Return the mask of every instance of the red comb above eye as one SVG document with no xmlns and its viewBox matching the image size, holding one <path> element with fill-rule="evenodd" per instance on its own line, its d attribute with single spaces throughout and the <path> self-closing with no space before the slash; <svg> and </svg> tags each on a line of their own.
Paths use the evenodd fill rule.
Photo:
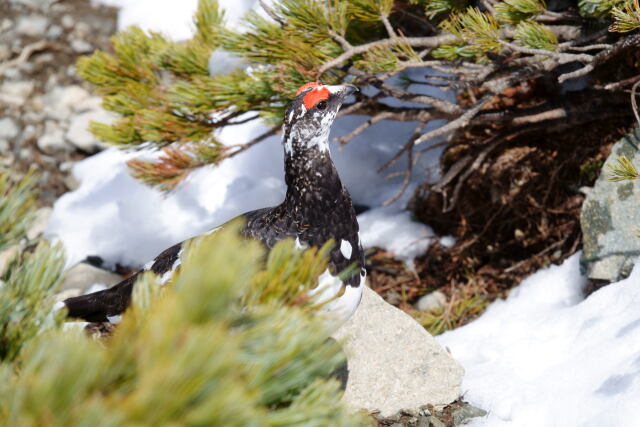
<svg viewBox="0 0 640 427">
<path fill-rule="evenodd" d="M 318 82 L 309 82 L 300 87 L 296 93 L 296 97 L 297 96 L 304 91 L 308 89 L 313 87 L 317 87 L 322 86 L 322 83 Z"/>
<path fill-rule="evenodd" d="M 317 105 L 321 101 L 325 101 L 329 99 L 330 94 L 329 90 L 325 87 L 316 88 L 311 90 L 304 96 L 303 100 L 304 106 L 308 109 L 310 109 Z"/>
</svg>

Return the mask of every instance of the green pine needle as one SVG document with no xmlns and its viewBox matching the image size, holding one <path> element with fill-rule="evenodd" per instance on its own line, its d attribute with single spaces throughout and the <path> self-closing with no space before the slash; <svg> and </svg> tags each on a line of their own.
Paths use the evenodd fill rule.
<svg viewBox="0 0 640 427">
<path fill-rule="evenodd" d="M 609 180 L 617 182 L 625 180 L 634 180 L 640 178 L 640 173 L 630 160 L 625 156 L 618 156 L 616 165 L 609 164 L 608 166 L 610 174 L 609 175 Z"/>
<path fill-rule="evenodd" d="M 26 232 L 34 217 L 35 211 L 35 202 L 37 195 L 35 190 L 37 182 L 35 175 L 30 171 L 26 176 L 16 182 L 12 181 L 7 173 L 0 173 L 0 251 L 16 243 Z"/>
<path fill-rule="evenodd" d="M 514 25 L 518 24 L 521 21 L 532 17 L 545 11 L 546 7 L 544 0 L 503 0 L 495 5 L 496 17 L 499 21 Z"/>
<path fill-rule="evenodd" d="M 640 3 L 636 0 L 632 1 L 634 2 L 628 2 L 622 7 L 613 7 L 611 11 L 615 21 L 610 27 L 610 31 L 624 33 L 633 31 L 640 28 Z"/>
<path fill-rule="evenodd" d="M 501 47 L 499 40 L 499 24 L 492 15 L 482 12 L 476 8 L 469 7 L 465 12 L 452 16 L 449 20 L 442 22 L 441 27 L 445 30 L 457 36 L 464 41 L 467 48 L 477 54 L 483 54 L 487 52 L 498 52 Z"/>
<path fill-rule="evenodd" d="M 532 21 L 527 20 L 519 23 L 515 30 L 514 39 L 521 45 L 528 48 L 548 50 L 553 51 L 557 49 L 558 40 L 556 35 L 545 25 Z"/>
</svg>

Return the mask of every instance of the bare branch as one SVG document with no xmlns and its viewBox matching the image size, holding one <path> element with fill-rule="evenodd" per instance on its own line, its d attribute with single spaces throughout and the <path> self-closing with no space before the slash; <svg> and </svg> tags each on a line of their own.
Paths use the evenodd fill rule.
<svg viewBox="0 0 640 427">
<path fill-rule="evenodd" d="M 390 47 L 400 42 L 401 39 L 384 39 L 358 46 L 354 46 L 332 60 L 327 62 L 318 70 L 318 74 L 321 75 L 330 69 L 335 68 L 340 66 L 353 56 L 364 53 L 374 48 L 383 47 Z M 403 38 L 401 42 L 413 47 L 424 47 L 435 48 L 443 44 L 453 42 L 457 40 L 456 36 L 449 34 L 429 37 L 415 37 Z"/>
<path fill-rule="evenodd" d="M 338 43 L 342 48 L 342 49 L 346 51 L 353 48 L 353 46 L 341 35 L 330 29 L 329 32 L 332 37 L 332 39 Z"/>
<path fill-rule="evenodd" d="M 526 48 L 513 43 L 508 42 L 503 40 L 499 40 L 500 44 L 501 44 L 510 49 L 517 52 L 535 55 L 543 55 L 552 57 L 557 58 L 559 63 L 566 63 L 575 61 L 586 62 L 590 62 L 593 60 L 593 56 L 585 54 L 576 54 L 557 52 L 542 49 L 538 49 Z"/>
<path fill-rule="evenodd" d="M 638 125 L 640 125 L 640 117 L 637 104 L 636 97 L 636 91 L 638 87 L 640 84 L 640 79 L 639 81 L 635 83 L 632 87 L 631 92 L 631 99 L 632 109 Z"/>
<path fill-rule="evenodd" d="M 430 106 L 444 113 L 453 115 L 462 113 L 462 109 L 459 105 L 437 98 L 425 95 L 408 92 L 390 85 L 381 80 L 377 77 L 366 73 L 354 67 L 350 67 L 349 72 L 363 79 L 384 92 L 387 96 L 391 96 L 401 100 L 414 102 Z"/>
<path fill-rule="evenodd" d="M 493 96 L 493 94 L 487 94 L 473 106 L 456 119 L 439 128 L 424 134 L 417 139 L 416 138 L 415 144 L 417 145 L 429 140 L 446 134 L 468 125 L 471 120 L 484 106 Z"/>
<path fill-rule="evenodd" d="M 356 128 L 347 135 L 340 137 L 334 139 L 343 145 L 348 143 L 354 138 L 359 135 L 372 125 L 384 120 L 393 120 L 402 122 L 413 121 L 427 121 L 433 119 L 430 111 L 426 109 L 414 111 L 410 110 L 400 111 L 383 111 L 374 115 L 368 120 Z"/>
<path fill-rule="evenodd" d="M 278 133 L 279 133 L 279 128 L 274 127 L 245 143 L 239 144 L 230 145 L 225 148 L 225 158 L 230 158 L 244 151 L 262 141 Z"/>
<path fill-rule="evenodd" d="M 0 75 L 3 75 L 5 71 L 11 68 L 16 67 L 27 61 L 33 53 L 44 49 L 53 46 L 46 40 L 39 40 L 25 46 L 21 52 L 18 57 L 0 64 Z"/>
<path fill-rule="evenodd" d="M 404 193 L 408 187 L 410 183 L 413 167 L 414 162 L 413 157 L 413 149 L 415 145 L 415 141 L 420 135 L 426 123 L 421 122 L 416 128 L 411 136 L 405 145 L 407 153 L 407 167 L 403 173 L 404 177 L 403 182 L 400 189 L 390 198 L 383 202 L 383 205 L 387 206 L 391 204 L 400 198 Z"/>
<path fill-rule="evenodd" d="M 261 7 L 269 17 L 270 17 L 275 21 L 282 27 L 286 27 L 286 22 L 282 20 L 282 18 L 276 14 L 269 4 L 268 4 L 263 0 L 259 0 L 259 3 Z"/>
<path fill-rule="evenodd" d="M 380 15 L 381 20 L 383 23 L 387 32 L 387 33 L 391 39 L 395 39 L 398 37 L 397 36 L 392 26 L 389 21 L 387 16 L 383 14 Z"/>
<path fill-rule="evenodd" d="M 597 66 L 602 64 L 611 58 L 628 49 L 633 47 L 637 47 L 640 43 L 640 34 L 634 34 L 634 35 L 623 38 L 607 49 L 600 52 L 594 56 L 592 61 L 584 67 L 575 71 L 569 73 L 563 74 L 558 77 L 558 81 L 561 83 L 567 80 L 585 75 L 592 71 Z"/>
<path fill-rule="evenodd" d="M 567 50 L 578 51 L 582 51 L 599 50 L 606 49 L 612 46 L 609 44 L 594 44 L 592 45 L 582 46 L 572 47 L 568 47 Z"/>
</svg>

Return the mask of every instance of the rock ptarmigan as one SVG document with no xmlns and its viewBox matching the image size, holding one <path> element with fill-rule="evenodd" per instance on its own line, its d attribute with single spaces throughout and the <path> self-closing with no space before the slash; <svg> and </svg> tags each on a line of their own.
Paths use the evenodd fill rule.
<svg viewBox="0 0 640 427">
<path fill-rule="evenodd" d="M 364 257 L 358 233 L 359 228 L 351 198 L 341 181 L 330 155 L 328 140 L 330 128 L 340 107 L 347 96 L 358 90 L 352 85 L 323 85 L 317 82 L 310 82 L 301 87 L 286 111 L 282 130 L 285 159 L 285 178 L 287 189 L 284 201 L 277 206 L 260 209 L 243 214 L 246 224 L 241 232 L 245 237 L 260 240 L 268 249 L 284 238 L 294 238 L 297 247 L 321 246 L 332 238 L 335 244 L 329 255 L 328 269 L 319 277 L 319 283 L 312 293 L 317 293 L 319 301 L 330 301 L 322 307 L 334 326 L 348 319 L 356 309 L 360 301 L 365 280 Z M 129 305 L 134 284 L 140 273 L 148 269 L 160 276 L 161 283 L 168 281 L 176 269 L 180 268 L 184 242 L 175 245 L 162 252 L 141 271 L 109 289 L 64 300 L 69 317 L 83 319 L 90 322 L 116 322 Z M 358 266 L 352 275 L 341 280 L 337 275 L 352 265 Z"/>
</svg>

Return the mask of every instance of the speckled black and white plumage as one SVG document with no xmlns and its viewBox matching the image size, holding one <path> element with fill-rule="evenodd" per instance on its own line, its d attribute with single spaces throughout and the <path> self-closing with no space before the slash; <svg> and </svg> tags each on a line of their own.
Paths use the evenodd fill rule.
<svg viewBox="0 0 640 427">
<path fill-rule="evenodd" d="M 304 86 L 287 109 L 283 126 L 283 142 L 285 154 L 285 178 L 287 189 L 285 200 L 278 206 L 251 211 L 242 215 L 247 221 L 243 233 L 246 237 L 257 239 L 269 248 L 285 238 L 293 238 L 300 247 L 320 246 L 332 238 L 335 244 L 330 254 L 329 270 L 320 278 L 319 292 L 328 296 L 343 295 L 328 305 L 339 311 L 342 318 L 349 318 L 359 302 L 365 275 L 364 266 L 364 256 L 358 234 L 359 228 L 350 195 L 342 184 L 329 152 L 328 141 L 330 127 L 345 97 L 356 89 L 351 86 L 327 86 L 313 84 Z M 96 322 L 112 320 L 127 309 L 138 273 L 109 289 L 65 300 L 70 316 Z M 180 265 L 183 246 L 181 242 L 165 250 L 144 267 L 160 276 L 161 283 L 166 283 Z M 336 276 L 351 265 L 356 266 L 355 273 L 341 281 Z M 347 301 L 338 302 L 339 298 Z"/>
</svg>

